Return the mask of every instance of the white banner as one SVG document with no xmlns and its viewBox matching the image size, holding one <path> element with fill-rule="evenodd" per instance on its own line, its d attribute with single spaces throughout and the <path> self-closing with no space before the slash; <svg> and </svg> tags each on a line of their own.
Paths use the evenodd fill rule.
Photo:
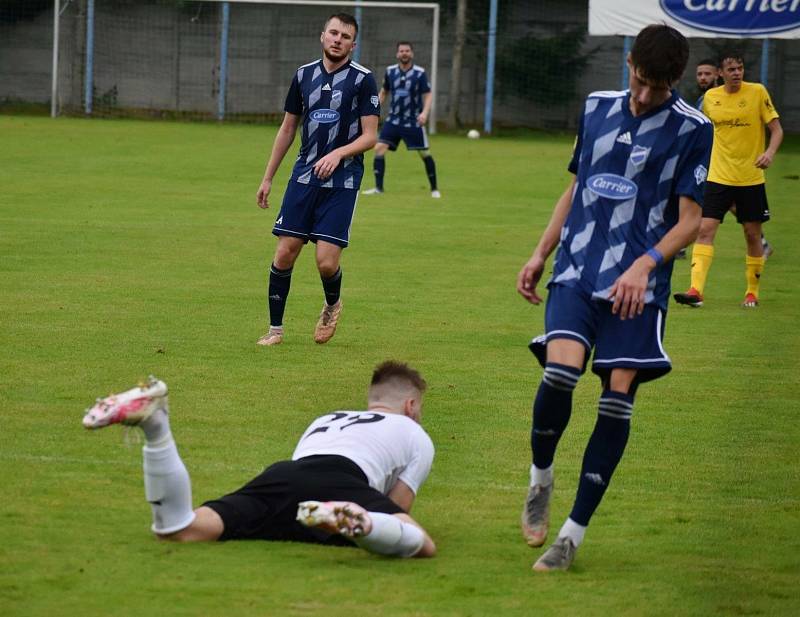
<svg viewBox="0 0 800 617">
<path fill-rule="evenodd" d="M 800 38 L 800 0 L 589 0 L 589 35 L 635 35 L 645 26 L 655 23 L 665 23 L 674 27 L 688 37 L 726 38 Z"/>
</svg>

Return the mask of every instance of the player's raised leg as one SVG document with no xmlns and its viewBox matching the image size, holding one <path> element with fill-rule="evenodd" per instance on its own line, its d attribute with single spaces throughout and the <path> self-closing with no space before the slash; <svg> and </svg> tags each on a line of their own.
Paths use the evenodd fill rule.
<svg viewBox="0 0 800 617">
<path fill-rule="evenodd" d="M 354 502 L 332 502 L 306 501 L 298 504 L 297 521 L 308 527 L 319 527 L 333 533 L 338 533 L 350 539 L 361 548 L 377 554 L 399 557 L 431 557 L 435 555 L 436 549 L 434 543 L 423 529 L 407 514 L 388 514 L 380 512 L 369 512 Z"/>
<path fill-rule="evenodd" d="M 214 535 L 213 517 L 204 516 L 198 521 L 191 505 L 191 485 L 188 473 L 180 457 L 170 429 L 168 410 L 168 392 L 166 384 L 152 376 L 147 382 L 124 392 L 97 400 L 94 406 L 86 410 L 82 425 L 88 429 L 98 429 L 115 424 L 140 427 L 146 436 L 143 451 L 145 495 L 151 506 L 153 521 L 151 528 L 154 533 L 161 537 L 179 540 L 214 540 L 221 534 L 222 528 Z"/>
</svg>

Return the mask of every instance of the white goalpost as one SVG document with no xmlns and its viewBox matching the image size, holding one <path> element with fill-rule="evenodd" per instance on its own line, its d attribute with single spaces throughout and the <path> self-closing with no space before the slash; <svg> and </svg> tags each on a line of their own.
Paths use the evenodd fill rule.
<svg viewBox="0 0 800 617">
<path fill-rule="evenodd" d="M 330 12 L 351 7 L 360 25 L 357 61 L 372 69 L 379 87 L 385 66 L 394 63 L 394 43 L 401 39 L 415 42 L 419 64 L 428 67 L 433 97 L 429 132 L 435 132 L 438 77 L 440 6 L 434 2 L 353 0 L 201 0 L 180 2 L 108 0 L 54 0 L 52 95 L 51 116 L 62 112 L 82 115 L 163 117 L 168 116 L 249 120 L 282 115 L 282 99 L 294 69 L 320 52 L 313 38 L 327 15 L 319 9 L 328 6 Z"/>
</svg>

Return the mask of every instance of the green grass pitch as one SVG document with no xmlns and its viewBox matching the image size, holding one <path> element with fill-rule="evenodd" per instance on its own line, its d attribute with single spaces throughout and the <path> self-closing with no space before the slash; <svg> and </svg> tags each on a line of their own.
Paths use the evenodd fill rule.
<svg viewBox="0 0 800 617">
<path fill-rule="evenodd" d="M 313 344 L 312 332 L 323 298 L 311 253 L 305 251 L 296 267 L 287 312 L 285 345 L 264 350 L 253 344 L 266 328 L 266 277 L 275 242 L 270 233 L 293 157 L 289 154 L 276 181 L 272 210 L 259 211 L 254 200 L 275 128 L 0 116 L 0 410 L 0 457 L 3 497 L 0 503 L 0 611 L 4 616 L 293 615 L 479 616 L 488 615 L 800 615 L 799 335 L 800 140 L 788 139 L 767 176 L 773 220 L 765 229 L 776 250 L 765 269 L 760 309 L 744 311 L 744 243 L 739 226 L 730 220 L 721 228 L 702 310 L 671 306 L 665 344 L 675 364 L 672 374 L 639 390 L 628 450 L 569 573 L 537 576 L 529 568 L 539 553 L 523 544 L 518 524 L 529 464 L 530 404 L 541 375 L 525 344 L 542 330 L 543 308 L 529 306 L 515 293 L 515 281 L 565 184 L 572 137 L 537 135 L 475 140 L 445 135 L 431 138 L 444 199 L 431 200 L 420 160 L 404 150 L 387 156 L 386 195 L 361 198 L 343 266 L 345 307 L 337 336 L 326 347 Z M 274 460 L 288 456 L 308 420 L 328 410 L 363 408 L 369 370 L 384 358 L 399 358 L 418 366 L 430 383 L 423 420 L 438 449 L 433 471 L 412 512 L 438 542 L 439 554 L 434 560 L 392 561 L 351 549 L 259 542 L 177 546 L 152 539 L 141 473 L 140 444 L 126 444 L 117 427 L 90 434 L 79 425 L 84 409 L 97 396 L 128 387 L 151 372 L 170 384 L 173 432 L 192 479 L 196 503 L 234 489 Z M 573 498 L 583 448 L 596 416 L 597 380 L 587 375 L 577 387 L 572 421 L 556 459 L 555 527 L 564 519 Z M 688 287 L 688 260 L 676 263 L 674 289 Z"/>
</svg>

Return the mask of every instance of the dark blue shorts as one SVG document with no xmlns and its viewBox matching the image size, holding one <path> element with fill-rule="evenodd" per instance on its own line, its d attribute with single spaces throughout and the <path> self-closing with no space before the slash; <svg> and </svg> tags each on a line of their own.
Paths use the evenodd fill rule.
<svg viewBox="0 0 800 617">
<path fill-rule="evenodd" d="M 391 151 L 396 151 L 401 140 L 405 143 L 408 150 L 424 150 L 429 148 L 427 133 L 424 127 L 415 126 L 413 127 L 403 127 L 386 122 L 382 127 L 378 141 L 387 144 Z"/>
<path fill-rule="evenodd" d="M 359 191 L 355 189 L 331 188 L 302 184 L 290 180 L 284 196 L 281 208 L 271 233 L 277 236 L 293 236 L 316 242 L 320 240 L 344 247 L 349 245 L 350 229 L 354 215 Z"/>
<path fill-rule="evenodd" d="M 579 289 L 556 284 L 550 286 L 545 312 L 546 340 L 569 339 L 582 343 L 586 349 L 586 358 L 594 350 L 592 361 L 592 371 L 605 379 L 613 368 L 637 368 L 636 382 L 641 383 L 661 377 L 671 370 L 671 362 L 662 345 L 665 325 L 665 311 L 656 306 L 646 305 L 642 314 L 632 319 L 623 320 L 611 312 L 612 304 L 608 301 L 592 299 L 589 294 Z"/>
</svg>

